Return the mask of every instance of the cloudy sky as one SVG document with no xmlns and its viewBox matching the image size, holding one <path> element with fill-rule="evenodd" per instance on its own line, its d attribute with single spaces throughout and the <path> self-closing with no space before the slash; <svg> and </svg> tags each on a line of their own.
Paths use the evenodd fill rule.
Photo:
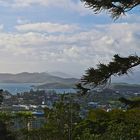
<svg viewBox="0 0 140 140">
<path fill-rule="evenodd" d="M 123 56 L 134 54 L 140 55 L 140 25 L 139 27 L 140 19 L 140 13 L 139 9 L 136 9 L 132 12 L 122 17 L 118 21 L 113 21 L 107 13 L 94 14 L 92 11 L 84 7 L 84 4 L 79 1 L 81 0 L 0 0 L 0 68 L 0 72 L 5 73 L 9 72 L 12 73 L 17 73 L 25 71 L 32 72 L 58 71 L 80 75 L 83 74 L 86 69 L 97 64 L 97 63 L 102 62 L 107 63 L 111 59 L 113 55 L 117 53 Z"/>
</svg>

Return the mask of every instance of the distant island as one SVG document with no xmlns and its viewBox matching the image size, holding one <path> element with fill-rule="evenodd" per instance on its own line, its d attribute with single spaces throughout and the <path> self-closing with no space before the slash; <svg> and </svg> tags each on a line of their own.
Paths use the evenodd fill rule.
<svg viewBox="0 0 140 140">
<path fill-rule="evenodd" d="M 33 86 L 34 88 L 41 89 L 68 89 L 75 88 L 75 84 L 70 83 L 72 84 L 68 83 L 45 83 L 47 84 L 36 85 L 38 86 Z"/>
</svg>

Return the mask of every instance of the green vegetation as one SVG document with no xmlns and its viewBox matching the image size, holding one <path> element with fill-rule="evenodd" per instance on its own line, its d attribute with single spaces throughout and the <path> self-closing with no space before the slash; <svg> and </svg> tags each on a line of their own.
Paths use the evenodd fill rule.
<svg viewBox="0 0 140 140">
<path fill-rule="evenodd" d="M 119 100 L 127 106 L 128 106 L 129 110 L 131 108 L 140 108 L 140 98 L 130 99 L 128 99 L 121 97 Z"/>
<path fill-rule="evenodd" d="M 72 134 L 76 125 L 80 122 L 81 118 L 80 117 L 80 107 L 77 103 L 73 103 L 71 99 L 68 103 L 65 103 L 63 100 L 64 97 L 62 97 L 61 101 L 55 104 L 54 105 L 52 109 L 46 108 L 45 111 L 47 122 L 46 126 L 45 124 L 46 131 L 47 129 L 49 133 L 51 137 L 51 138 L 56 139 L 63 140 L 70 139 L 72 138 Z"/>
<path fill-rule="evenodd" d="M 2 95 L 3 91 L 4 90 L 0 90 L 0 106 L 2 104 L 3 100 L 3 93 Z"/>
<path fill-rule="evenodd" d="M 12 120 L 11 122 L 12 118 L 12 115 L 8 113 L 2 112 L 0 112 L 0 140 L 16 140 L 14 134 L 14 132 L 12 132 L 11 128 L 11 124 Z"/>
<path fill-rule="evenodd" d="M 86 120 L 84 120 L 80 123 L 79 123 L 75 129 L 75 131 L 74 136 L 75 140 L 114 140 L 138 140 L 140 136 L 140 110 L 133 109 L 133 110 L 124 111 L 122 110 L 113 110 L 110 112 L 106 112 L 102 110 L 91 110 Z"/>
</svg>

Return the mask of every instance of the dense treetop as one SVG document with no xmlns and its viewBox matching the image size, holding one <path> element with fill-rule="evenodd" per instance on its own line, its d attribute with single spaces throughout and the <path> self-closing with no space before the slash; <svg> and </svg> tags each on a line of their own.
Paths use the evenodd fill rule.
<svg viewBox="0 0 140 140">
<path fill-rule="evenodd" d="M 96 11 L 96 13 L 101 11 L 103 10 L 107 10 L 110 14 L 111 12 L 111 14 L 113 18 L 117 18 L 122 14 L 124 14 L 140 4 L 140 0 L 80 0 L 85 3 L 85 5 L 94 10 L 95 13 Z"/>
</svg>

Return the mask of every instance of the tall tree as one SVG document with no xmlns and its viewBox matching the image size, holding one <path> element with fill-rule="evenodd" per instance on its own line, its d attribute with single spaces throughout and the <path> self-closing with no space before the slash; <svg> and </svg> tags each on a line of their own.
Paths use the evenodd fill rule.
<svg viewBox="0 0 140 140">
<path fill-rule="evenodd" d="M 92 67 L 88 69 L 81 79 L 81 82 L 77 84 L 77 88 L 80 89 L 83 94 L 87 93 L 89 90 L 98 86 L 106 86 L 106 84 L 111 82 L 111 77 L 114 76 L 120 76 L 126 74 L 127 74 L 131 71 L 133 67 L 138 66 L 140 63 L 140 57 L 139 57 L 136 55 L 131 55 L 127 57 L 122 57 L 117 54 L 115 54 L 113 60 L 107 64 L 103 64 L 101 63 L 97 65 L 97 69 Z M 97 13 L 103 10 L 107 10 L 111 14 L 113 18 L 119 18 L 121 14 L 124 14 L 140 4 L 140 0 L 82 0 L 80 1 L 84 2 L 87 7 L 92 9 L 95 13 Z"/>
<path fill-rule="evenodd" d="M 54 104 L 52 109 L 47 108 L 45 109 L 45 113 L 47 121 L 46 126 L 45 126 L 48 133 L 53 140 L 57 140 L 59 137 L 59 140 L 72 140 L 72 134 L 75 127 L 77 123 L 81 120 L 80 113 L 80 108 L 79 104 L 75 103 L 72 98 L 70 99 L 69 99 L 64 95 L 62 95 L 61 98 L 60 102 L 58 102 Z M 67 100 L 64 99 L 67 98 Z"/>
</svg>

